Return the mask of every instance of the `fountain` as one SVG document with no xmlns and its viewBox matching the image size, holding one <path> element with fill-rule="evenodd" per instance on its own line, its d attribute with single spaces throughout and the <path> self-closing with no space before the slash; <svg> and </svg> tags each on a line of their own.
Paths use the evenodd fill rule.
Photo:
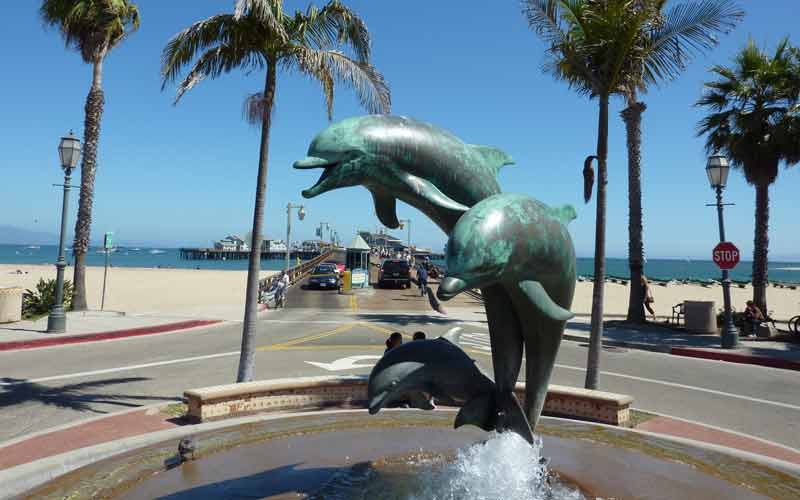
<svg viewBox="0 0 800 500">
<path fill-rule="evenodd" d="M 800 467 L 743 452 L 603 425 L 541 416 L 555 358 L 569 311 L 575 286 L 575 256 L 566 224 L 576 215 L 572 207 L 551 208 L 527 196 L 502 194 L 495 178 L 499 168 L 512 162 L 509 156 L 495 148 L 465 144 L 456 137 L 429 124 L 394 116 L 365 116 L 334 123 L 313 140 L 306 158 L 295 163 L 295 168 L 323 168 L 319 182 L 302 194 L 309 198 L 339 187 L 364 185 L 373 195 L 377 215 L 387 227 L 398 227 L 395 203 L 398 198 L 423 211 L 448 234 L 447 275 L 436 293 L 444 301 L 467 289 L 480 288 L 485 300 L 492 347 L 493 380 L 480 372 L 452 338 L 412 342 L 390 351 L 372 371 L 366 401 L 343 395 L 337 403 L 314 412 L 273 414 L 213 422 L 116 443 L 116 452 L 96 456 L 107 456 L 32 489 L 22 498 L 111 498 L 122 499 L 257 498 L 453 500 L 569 500 L 607 498 L 679 498 L 800 499 Z M 522 406 L 513 393 L 525 352 L 526 382 Z M 463 407 L 457 412 L 452 407 L 429 411 L 442 402 Z M 392 403 L 407 403 L 408 409 L 386 408 Z"/>
</svg>

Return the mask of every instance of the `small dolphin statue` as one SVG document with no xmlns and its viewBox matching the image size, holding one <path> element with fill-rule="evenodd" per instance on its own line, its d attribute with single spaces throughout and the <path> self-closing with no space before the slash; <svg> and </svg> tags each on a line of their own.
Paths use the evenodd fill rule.
<svg viewBox="0 0 800 500">
<path fill-rule="evenodd" d="M 505 405 L 511 396 L 520 371 L 524 344 L 526 364 L 525 410 L 532 429 L 536 426 L 546 398 L 548 384 L 566 322 L 573 316 L 569 310 L 573 298 L 576 279 L 574 249 L 566 224 L 576 217 L 572 206 L 553 208 L 525 195 L 513 194 L 499 194 L 480 201 L 460 218 L 449 238 L 446 257 L 447 273 L 437 292 L 438 299 L 447 300 L 466 290 L 480 287 L 484 297 L 489 324 L 495 382 L 497 386 L 499 407 Z"/>
<path fill-rule="evenodd" d="M 457 332 L 453 330 L 434 340 L 418 340 L 405 343 L 388 351 L 374 367 L 369 377 L 368 388 L 369 414 L 374 414 L 391 402 L 407 401 L 412 407 L 429 410 L 434 408 L 431 398 L 462 406 L 454 422 L 455 429 L 468 423 L 485 430 L 514 431 L 532 444 L 533 440 L 531 429 L 519 403 L 513 394 L 503 400 L 504 405 L 499 407 L 495 398 L 497 391 L 494 382 L 481 371 L 475 362 L 464 351 L 448 338 L 454 339 Z M 498 414 L 504 418 L 498 420 Z"/>
<path fill-rule="evenodd" d="M 495 177 L 501 167 L 514 163 L 510 156 L 495 147 L 466 144 L 453 134 L 427 123 L 400 116 L 382 115 L 367 115 L 345 119 L 333 124 L 318 134 L 310 144 L 307 157 L 294 163 L 296 169 L 325 169 L 314 186 L 301 192 L 304 197 L 311 198 L 337 188 L 360 185 L 366 187 L 373 195 L 376 213 L 382 224 L 390 228 L 400 227 L 396 212 L 396 200 L 399 199 L 419 209 L 431 218 L 448 235 L 459 217 L 474 204 L 501 191 Z"/>
</svg>

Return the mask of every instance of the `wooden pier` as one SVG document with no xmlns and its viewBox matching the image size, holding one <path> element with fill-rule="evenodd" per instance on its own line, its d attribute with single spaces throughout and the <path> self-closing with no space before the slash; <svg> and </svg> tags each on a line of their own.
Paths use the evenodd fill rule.
<svg viewBox="0 0 800 500">
<path fill-rule="evenodd" d="M 248 260 L 250 255 L 250 251 L 222 250 L 211 248 L 179 248 L 180 259 L 187 260 Z M 317 251 L 299 251 L 295 250 L 290 252 L 290 260 L 295 260 L 299 258 L 304 261 L 315 258 L 321 254 Z M 265 252 L 261 251 L 261 260 L 278 260 L 285 259 L 286 255 L 286 251 L 278 252 Z"/>
</svg>

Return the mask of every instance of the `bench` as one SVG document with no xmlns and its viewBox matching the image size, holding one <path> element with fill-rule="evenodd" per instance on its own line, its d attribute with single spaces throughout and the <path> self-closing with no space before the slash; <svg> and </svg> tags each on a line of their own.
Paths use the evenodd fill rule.
<svg viewBox="0 0 800 500">
<path fill-rule="evenodd" d="M 367 408 L 367 376 L 320 376 L 285 379 L 277 379 L 216 386 L 188 390 L 183 393 L 188 406 L 188 419 L 194 422 L 204 422 L 256 413 L 306 410 L 308 411 L 335 408 Z M 585 420 L 620 426 L 628 426 L 630 421 L 629 409 L 634 399 L 630 396 L 557 385 L 550 385 L 543 414 Z M 524 395 L 524 384 L 518 383 L 514 390 L 522 402 Z"/>
</svg>

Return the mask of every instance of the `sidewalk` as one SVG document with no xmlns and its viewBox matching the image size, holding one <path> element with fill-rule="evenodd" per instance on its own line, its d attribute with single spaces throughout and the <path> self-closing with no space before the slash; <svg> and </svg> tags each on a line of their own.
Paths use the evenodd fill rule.
<svg viewBox="0 0 800 500">
<path fill-rule="evenodd" d="M 719 360 L 737 363 L 751 364 L 800 371 L 800 344 L 749 338 L 740 338 L 740 345 L 735 349 L 722 349 L 719 335 L 692 334 L 687 332 L 675 331 L 657 324 L 647 324 L 636 328 L 612 323 L 604 327 L 603 345 L 622 347 L 660 352 L 675 355 Z M 589 318 L 577 318 L 568 322 L 564 335 L 564 341 L 589 342 Z"/>
<path fill-rule="evenodd" d="M 121 312 L 107 311 L 67 312 L 67 332 L 59 334 L 47 333 L 47 316 L 35 321 L 23 321 L 0 325 L 0 351 L 41 347 L 112 339 L 183 330 L 221 323 L 219 319 L 202 319 L 183 316 L 162 314 L 137 314 L 129 315 Z"/>
</svg>

